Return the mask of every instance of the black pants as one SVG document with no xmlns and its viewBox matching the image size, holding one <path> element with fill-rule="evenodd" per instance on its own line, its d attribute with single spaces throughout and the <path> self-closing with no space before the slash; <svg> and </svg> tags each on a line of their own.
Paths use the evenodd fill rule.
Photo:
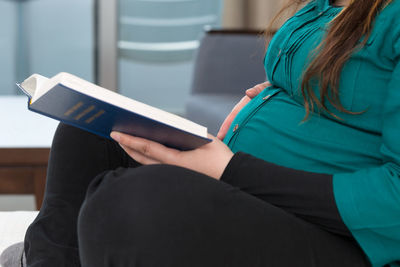
<svg viewBox="0 0 400 267">
<path fill-rule="evenodd" d="M 171 266 L 176 267 L 205 267 L 308 266 L 370 266 L 364 254 L 352 238 L 328 232 L 284 210 L 248 194 L 244 188 L 236 188 L 228 184 L 186 169 L 165 165 L 141 166 L 128 157 L 116 143 L 66 125 L 60 125 L 54 139 L 50 158 L 44 203 L 38 216 L 29 228 L 25 238 L 25 250 L 29 267 L 41 266 L 72 267 L 76 266 L 95 267 L 107 266 L 124 267 L 130 266 L 157 267 Z"/>
</svg>

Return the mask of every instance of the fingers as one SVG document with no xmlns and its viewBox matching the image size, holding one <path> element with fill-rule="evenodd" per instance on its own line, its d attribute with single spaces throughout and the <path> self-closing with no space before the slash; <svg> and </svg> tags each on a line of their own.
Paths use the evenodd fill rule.
<svg viewBox="0 0 400 267">
<path fill-rule="evenodd" d="M 247 90 L 246 91 L 246 95 L 251 99 L 255 97 L 267 87 L 272 85 L 271 84 L 269 81 L 268 81 L 261 84 L 259 84 Z"/>
<path fill-rule="evenodd" d="M 226 118 L 222 124 L 217 135 L 218 139 L 222 140 L 225 138 L 226 134 L 230 127 L 234 119 L 239 112 L 251 99 L 255 97 L 267 87 L 272 85 L 269 81 L 257 85 L 250 89 L 246 90 L 246 96 L 242 98 L 242 100 L 235 106 L 231 112 Z"/>
<path fill-rule="evenodd" d="M 123 145 L 121 145 L 121 146 L 128 155 L 136 161 L 141 164 L 144 165 L 161 164 L 161 162 L 157 161 L 142 154 Z"/>
<path fill-rule="evenodd" d="M 230 127 L 232 123 L 232 122 L 241 109 L 251 100 L 249 97 L 245 96 L 239 101 L 239 103 L 235 105 L 231 112 L 226 118 L 222 124 L 218 133 L 217 136 L 218 139 L 222 140 L 225 138 L 226 134 Z"/>
<path fill-rule="evenodd" d="M 117 132 L 112 132 L 110 136 L 121 145 L 126 152 L 133 158 L 139 162 L 143 164 L 149 164 L 164 163 L 168 164 L 176 161 L 179 151 L 174 149 L 168 148 L 163 145 L 162 144 L 145 139 L 124 134 Z"/>
</svg>

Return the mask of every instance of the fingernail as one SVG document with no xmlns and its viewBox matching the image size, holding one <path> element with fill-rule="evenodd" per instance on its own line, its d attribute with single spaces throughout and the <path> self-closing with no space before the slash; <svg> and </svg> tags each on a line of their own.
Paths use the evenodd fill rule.
<svg viewBox="0 0 400 267">
<path fill-rule="evenodd" d="M 120 134 L 116 132 L 112 131 L 114 132 L 111 132 L 110 137 L 116 141 L 117 142 L 121 141 L 120 140 Z"/>
</svg>

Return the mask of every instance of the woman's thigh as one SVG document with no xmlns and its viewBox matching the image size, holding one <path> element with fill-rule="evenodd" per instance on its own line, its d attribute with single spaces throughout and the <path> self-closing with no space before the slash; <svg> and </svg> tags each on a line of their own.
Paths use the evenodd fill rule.
<svg viewBox="0 0 400 267">
<path fill-rule="evenodd" d="M 129 169 L 120 169 L 98 176 L 91 185 L 80 213 L 78 230 L 81 261 L 83 266 L 158 266 L 200 266 L 204 267 L 223 266 L 255 266 L 369 266 L 368 262 L 359 247 L 351 240 L 329 233 L 286 212 L 224 183 L 186 169 L 163 165 L 155 165 Z"/>
</svg>

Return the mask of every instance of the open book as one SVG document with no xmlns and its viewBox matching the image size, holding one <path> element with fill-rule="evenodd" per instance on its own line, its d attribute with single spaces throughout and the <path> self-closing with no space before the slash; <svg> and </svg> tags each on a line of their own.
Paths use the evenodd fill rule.
<svg viewBox="0 0 400 267">
<path fill-rule="evenodd" d="M 104 137 L 109 138 L 111 131 L 117 131 L 159 142 L 169 147 L 185 150 L 193 149 L 212 141 L 207 136 L 207 128 L 183 118 L 121 95 L 91 83 L 68 73 L 60 73 L 50 79 L 37 74 L 32 75 L 17 86 L 29 97 L 28 108 L 30 110 L 80 128 Z"/>
</svg>

